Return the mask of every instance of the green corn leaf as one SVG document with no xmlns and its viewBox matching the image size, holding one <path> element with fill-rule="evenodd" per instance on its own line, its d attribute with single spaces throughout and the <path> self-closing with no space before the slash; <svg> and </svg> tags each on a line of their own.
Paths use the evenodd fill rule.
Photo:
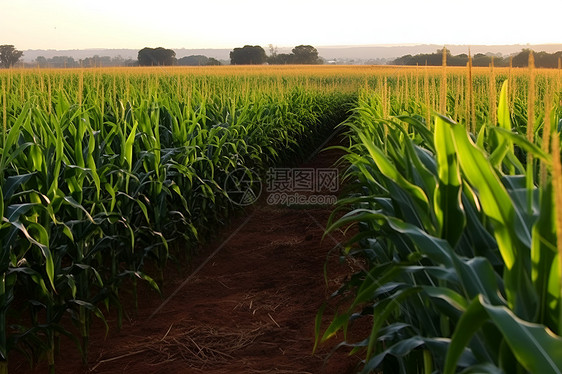
<svg viewBox="0 0 562 374">
<path fill-rule="evenodd" d="M 90 174 L 93 180 L 96 187 L 96 200 L 99 200 L 101 189 L 101 182 L 100 178 L 98 174 L 96 164 L 93 155 L 96 145 L 95 136 L 90 126 L 88 130 L 89 132 L 89 139 L 87 161 L 87 166 L 89 169 L 91 174 Z"/>
<path fill-rule="evenodd" d="M 502 86 L 498 107 L 498 122 L 500 128 L 510 132 L 511 130 L 511 118 L 509 110 L 508 95 L 508 82 L 506 79 Z M 511 142 L 508 138 L 502 138 L 499 143 L 498 147 L 495 149 L 490 157 L 491 164 L 496 168 L 500 166 L 505 156 L 509 153 L 513 153 L 513 146 Z"/>
<path fill-rule="evenodd" d="M 463 351 L 467 347 L 469 342 L 472 337 L 480 328 L 487 321 L 488 317 L 477 297 L 471 303 L 457 324 L 445 359 L 444 374 L 455 374 L 458 360 Z"/>
<path fill-rule="evenodd" d="M 71 291 L 72 298 L 75 299 L 76 299 L 77 291 L 76 283 L 73 276 L 66 276 L 64 278 L 68 287 Z"/>
<path fill-rule="evenodd" d="M 549 302 L 548 306 L 550 314 L 550 319 L 552 328 L 560 334 L 562 330 L 560 327 L 561 323 L 560 316 L 560 311 L 562 308 L 562 301 L 560 296 L 561 288 L 561 276 L 562 270 L 560 269 L 560 265 L 558 255 L 554 260 L 551 269 L 548 284 L 548 298 Z"/>
<path fill-rule="evenodd" d="M 469 305 L 465 297 L 456 292 L 450 288 L 442 287 L 428 286 L 424 286 L 423 289 L 424 293 L 433 298 L 437 298 L 442 300 L 457 310 L 463 312 L 467 309 Z"/>
<path fill-rule="evenodd" d="M 539 218 L 533 226 L 531 252 L 532 269 L 531 278 L 537 293 L 539 299 L 538 304 L 539 309 L 536 321 L 540 323 L 553 325 L 554 321 L 550 318 L 559 307 L 560 301 L 560 277 L 556 276 L 552 277 L 553 268 L 558 265 L 556 242 L 557 240 L 555 222 L 554 197 L 552 185 L 549 183 L 547 187 L 542 193 L 540 197 L 540 211 Z"/>
<path fill-rule="evenodd" d="M 492 127 L 491 130 L 496 133 L 502 138 L 504 138 L 511 143 L 515 143 L 522 149 L 529 153 L 533 154 L 533 156 L 548 162 L 550 162 L 551 156 L 546 153 L 542 150 L 536 145 L 528 141 L 524 135 L 518 134 L 506 129 L 498 127 Z"/>
<path fill-rule="evenodd" d="M 0 176 L 4 177 L 3 176 L 3 172 L 7 164 L 6 157 L 12 157 L 11 153 L 14 146 L 15 146 L 20 135 L 21 128 L 30 120 L 30 112 L 31 103 L 27 102 L 23 107 L 18 117 L 14 123 L 10 126 L 4 145 L 0 159 Z"/>
<path fill-rule="evenodd" d="M 494 228 L 494 232 L 501 254 L 508 269 L 512 268 L 517 254 L 518 242 L 513 228 L 515 227 L 515 213 L 513 204 L 506 190 L 495 173 L 492 167 L 482 151 L 474 146 L 470 140 L 465 129 L 459 125 L 451 125 L 461 167 L 464 174 L 470 183 L 477 191 L 481 204 L 482 208 L 486 215 L 493 220 Z"/>
<path fill-rule="evenodd" d="M 421 252 L 439 264 L 454 268 L 462 280 L 463 287 L 472 297 L 480 293 L 484 294 L 487 298 L 496 302 L 500 301 L 497 291 L 498 287 L 496 276 L 489 262 L 482 258 L 474 258 L 467 261 L 462 261 L 456 254 L 450 246 L 448 242 L 442 239 L 433 237 L 429 235 L 417 226 L 405 223 L 393 217 L 389 217 L 379 216 L 387 221 L 390 227 L 398 233 L 408 236 Z"/>
<path fill-rule="evenodd" d="M 425 344 L 424 339 L 419 337 L 410 337 L 412 338 L 403 339 L 386 349 L 382 352 L 371 358 L 366 364 L 361 373 L 371 373 L 380 365 L 387 355 L 391 355 L 395 357 L 403 357 L 409 354 L 414 350 L 419 347 Z"/>
<path fill-rule="evenodd" d="M 82 307 L 90 311 L 91 312 L 103 322 L 105 327 L 106 332 L 106 336 L 109 330 L 109 325 L 108 325 L 105 317 L 99 308 L 94 305 L 91 303 L 81 300 L 75 299 L 67 301 L 70 304 L 75 304 L 80 307 Z"/>
<path fill-rule="evenodd" d="M 64 134 L 62 128 L 61 122 L 55 120 L 54 127 L 56 136 L 54 141 L 55 145 L 55 158 L 53 162 L 50 166 L 52 168 L 51 183 L 47 195 L 51 201 L 54 201 L 55 196 L 57 196 L 59 189 L 58 182 L 64 156 Z"/>
<path fill-rule="evenodd" d="M 327 340 L 336 335 L 339 330 L 346 328 L 349 320 L 349 315 L 345 314 L 339 314 L 333 318 L 330 324 L 326 329 L 322 337 L 321 341 L 323 342 Z"/>
<path fill-rule="evenodd" d="M 312 352 L 313 354 L 315 353 L 317 348 L 320 341 L 320 336 L 322 323 L 322 319 L 324 312 L 325 309 L 327 305 L 325 302 L 320 308 L 317 313 L 315 319 L 315 326 L 314 330 L 315 340 Z"/>
<path fill-rule="evenodd" d="M 86 216 L 89 221 L 94 224 L 96 223 L 91 216 L 87 210 L 71 196 L 65 196 L 63 199 L 67 204 L 73 207 L 82 211 Z"/>
<path fill-rule="evenodd" d="M 507 158 L 511 164 L 515 167 L 515 172 L 519 174 L 525 174 L 525 168 L 519 159 L 512 153 L 507 153 Z M 498 128 L 494 128 L 494 131 L 499 132 L 497 133 L 504 131 Z"/>
<path fill-rule="evenodd" d="M 476 145 L 481 149 L 485 149 L 486 138 L 487 132 L 487 128 L 486 126 L 482 126 L 479 131 L 477 137 L 476 141 Z"/>
<path fill-rule="evenodd" d="M 504 306 L 493 306 L 486 303 L 480 299 L 490 318 L 502 333 L 518 361 L 528 370 L 532 373 L 554 373 L 558 374 L 562 373 L 562 339 L 554 334 L 542 325 L 527 322 L 514 315 L 514 313 Z"/>
<path fill-rule="evenodd" d="M 147 224 L 150 224 L 150 221 L 147 207 L 146 206 L 140 199 L 135 199 L 136 202 L 143 213 L 144 216 L 146 220 Z"/>
<path fill-rule="evenodd" d="M 124 158 L 124 162 L 128 167 L 128 171 L 131 171 L 132 169 L 133 164 L 132 159 L 134 141 L 135 141 L 136 132 L 138 125 L 138 121 L 135 121 L 131 130 L 125 142 L 124 143 L 124 148 L 122 157 Z"/>
<path fill-rule="evenodd" d="M 41 149 L 38 145 L 33 145 L 29 147 L 29 155 L 32 160 L 33 165 L 32 170 L 34 171 L 38 171 L 42 169 L 43 161 L 43 153 Z"/>
<path fill-rule="evenodd" d="M 51 252 L 49 249 L 48 234 L 45 229 L 40 225 L 36 223 L 32 223 L 28 224 L 28 227 L 38 233 L 38 239 L 34 238 L 29 232 L 27 228 L 19 221 L 11 222 L 11 224 L 19 230 L 27 239 L 31 243 L 39 247 L 45 259 L 45 268 L 48 279 L 51 285 L 53 290 L 56 290 L 54 283 L 54 264 Z"/>
<path fill-rule="evenodd" d="M 410 287 L 393 293 L 391 297 L 386 298 L 373 309 L 373 322 L 369 338 L 366 355 L 366 359 L 370 360 L 376 344 L 378 335 L 381 328 L 386 322 L 387 318 L 399 308 L 400 308 L 402 301 L 420 292 L 422 288 L 418 287 Z"/>
<path fill-rule="evenodd" d="M 483 363 L 485 364 L 479 364 L 471 366 L 468 368 L 460 372 L 462 374 L 505 374 L 505 371 L 492 364 L 488 363 Z"/>
<path fill-rule="evenodd" d="M 11 204 L 5 207 L 5 217 L 6 221 L 11 223 L 18 222 L 21 216 L 26 214 L 32 209 L 36 207 L 41 207 L 41 204 L 33 203 L 27 203 L 23 204 Z"/>
<path fill-rule="evenodd" d="M 508 93 L 508 80 L 504 80 L 500 93 L 499 101 L 498 106 L 498 115 L 497 117 L 500 127 L 505 129 L 511 131 L 511 115 L 509 110 Z"/>
<path fill-rule="evenodd" d="M 472 337 L 486 321 L 492 322 L 500 331 L 519 363 L 529 372 L 538 374 L 549 373 L 562 374 L 562 339 L 551 332 L 542 325 L 530 323 L 519 318 L 505 306 L 494 306 L 487 303 L 481 295 L 474 299 L 457 324 L 446 359 L 444 374 L 451 374 L 455 372 L 457 359 Z"/>
<path fill-rule="evenodd" d="M 435 146 L 438 169 L 439 183 L 436 187 L 435 192 L 435 213 L 441 229 L 441 237 L 447 240 L 453 248 L 455 246 L 463 232 L 466 223 L 466 219 L 461 199 L 462 186 L 459 166 L 457 158 L 457 151 L 450 130 L 451 122 L 447 123 L 448 120 L 440 116 L 435 116 Z"/>
<path fill-rule="evenodd" d="M 469 258 L 468 260 L 460 259 L 455 255 L 455 267 L 462 281 L 463 290 L 470 299 L 480 294 L 484 296 L 488 300 L 495 303 L 502 303 L 504 301 L 500 294 L 501 279 L 494 270 L 490 263 L 486 258 L 480 257 Z"/>
<path fill-rule="evenodd" d="M 420 252 L 432 259 L 436 264 L 443 265 L 447 267 L 454 267 L 454 252 L 447 241 L 430 235 L 418 227 L 414 225 L 406 223 L 396 218 L 382 215 L 374 215 L 374 217 L 385 220 L 392 229 L 393 230 L 400 234 L 408 236 L 418 248 Z"/>
<path fill-rule="evenodd" d="M 8 202 L 12 197 L 12 196 L 18 189 L 21 185 L 27 183 L 36 173 L 27 173 L 8 177 L 4 181 L 2 187 L 4 197 Z"/>
<path fill-rule="evenodd" d="M 44 295 L 48 295 L 49 292 L 43 279 L 40 273 L 29 267 L 23 266 L 21 267 L 10 267 L 7 272 L 7 274 L 24 274 L 30 278 L 40 289 Z"/>
<path fill-rule="evenodd" d="M 24 155 L 27 151 L 29 153 L 28 148 L 30 148 L 35 144 L 30 142 L 27 142 L 19 144 L 15 148 L 8 152 L 7 158 L 4 159 L 4 163 L 7 165 L 13 163 L 20 158 L 23 153 Z M 31 171 L 33 170 L 28 170 Z"/>
<path fill-rule="evenodd" d="M 116 196 L 116 192 L 112 185 L 108 183 L 107 182 L 104 186 L 106 191 L 108 192 L 111 198 L 110 207 L 110 212 L 113 212 L 117 201 Z"/>
<path fill-rule="evenodd" d="M 359 136 L 370 155 L 381 171 L 385 176 L 392 180 L 410 193 L 414 199 L 420 203 L 422 207 L 427 207 L 428 203 L 427 197 L 422 189 L 406 180 L 398 171 L 394 165 L 389 161 L 381 150 L 366 138 L 364 134 L 359 133 Z"/>
</svg>

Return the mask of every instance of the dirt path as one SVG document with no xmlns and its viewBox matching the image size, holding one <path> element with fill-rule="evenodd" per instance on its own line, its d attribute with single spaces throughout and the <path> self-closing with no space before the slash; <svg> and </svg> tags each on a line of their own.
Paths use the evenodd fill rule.
<svg viewBox="0 0 562 374">
<path fill-rule="evenodd" d="M 330 279 L 328 286 L 324 283 L 323 273 L 327 255 L 342 237 L 341 232 L 321 240 L 332 206 L 313 207 L 307 206 L 288 207 L 268 204 L 263 197 L 246 215 L 235 220 L 205 252 L 190 273 L 171 267 L 167 272 L 163 298 L 148 290 L 141 290 L 139 297 L 139 311 L 125 323 L 119 332 L 112 326 L 108 338 L 104 337 L 102 328 L 95 328 L 91 340 L 89 368 L 82 367 L 75 348 L 70 345 L 58 360 L 57 373 L 336 373 L 353 373 L 359 359 L 341 350 L 330 356 L 334 343 L 322 345 L 318 352 L 312 355 L 315 316 L 320 307 L 337 287 L 349 269 L 338 261 L 338 252 L 334 250 L 327 263 Z M 341 155 L 338 150 L 319 153 L 302 168 L 330 168 Z M 23 372 L 26 366 L 21 366 L 11 372 Z M 328 308 L 326 314 L 332 315 L 334 306 Z M 33 372 L 45 372 L 40 367 Z"/>
</svg>

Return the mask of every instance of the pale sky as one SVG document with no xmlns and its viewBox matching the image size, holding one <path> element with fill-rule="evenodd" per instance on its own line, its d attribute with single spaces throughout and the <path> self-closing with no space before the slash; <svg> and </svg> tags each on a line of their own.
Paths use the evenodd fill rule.
<svg viewBox="0 0 562 374">
<path fill-rule="evenodd" d="M 287 0 L 283 1 L 255 0 L 209 0 L 205 1 L 141 0 L 0 0 L 0 44 L 14 44 L 19 50 L 36 49 L 136 48 L 161 46 L 167 48 L 233 48 L 248 44 L 266 46 L 271 44 L 281 47 L 309 44 L 316 46 L 382 44 L 525 44 L 562 43 L 562 0 L 536 0 L 532 1 L 504 0 L 373 0 Z"/>
</svg>

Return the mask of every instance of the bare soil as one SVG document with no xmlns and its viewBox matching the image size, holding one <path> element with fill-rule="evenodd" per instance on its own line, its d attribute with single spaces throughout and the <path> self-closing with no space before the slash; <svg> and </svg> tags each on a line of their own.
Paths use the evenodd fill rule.
<svg viewBox="0 0 562 374">
<path fill-rule="evenodd" d="M 350 272 L 351 264 L 340 261 L 337 246 L 344 234 L 339 231 L 323 238 L 327 222 L 333 206 L 271 206 L 263 199 L 223 229 L 187 270 L 172 265 L 167 268 L 161 296 L 143 286 L 139 287 L 139 309 L 128 316 L 120 330 L 116 328 L 115 315 L 108 316 L 110 328 L 107 337 L 102 323 L 95 321 L 92 330 L 88 365 L 82 365 L 77 348 L 70 339 L 63 339 L 56 367 L 56 373 L 212 373 L 320 373 L 343 374 L 356 372 L 361 358 L 349 354 L 345 349 L 334 350 L 341 336 L 324 343 L 313 354 L 315 317 L 321 306 L 328 301 L 323 323 L 324 327 L 335 312 L 339 302 L 327 300 Z M 320 153 L 301 167 L 314 168 L 330 168 L 342 154 L 340 150 L 332 150 Z M 47 368 L 41 365 L 31 370 L 25 361 L 17 359 L 11 363 L 10 373 L 45 373 Z M 327 284 L 324 279 L 325 266 L 329 275 Z M 359 328 L 357 335 L 363 335 Z"/>
</svg>

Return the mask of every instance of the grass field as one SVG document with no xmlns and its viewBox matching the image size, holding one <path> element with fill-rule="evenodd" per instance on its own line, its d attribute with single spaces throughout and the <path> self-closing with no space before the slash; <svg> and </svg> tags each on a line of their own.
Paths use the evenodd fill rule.
<svg viewBox="0 0 562 374">
<path fill-rule="evenodd" d="M 317 339 L 327 339 L 357 317 L 370 318 L 373 327 L 363 342 L 345 342 L 365 352 L 365 373 L 384 365 L 392 372 L 454 372 L 457 367 L 488 372 L 559 372 L 562 347 L 560 337 L 560 249 L 562 230 L 562 180 L 559 152 L 561 70 L 372 67 L 322 66 L 13 70 L 0 71 L 2 132 L 0 165 L 2 204 L 0 275 L 0 372 L 6 372 L 9 352 L 19 348 L 33 360 L 44 355 L 54 371 L 55 351 L 60 334 L 73 334 L 86 360 L 90 321 L 115 308 L 121 315 L 120 288 L 135 287 L 138 280 L 146 281 L 157 291 L 164 265 L 186 251 L 190 254 L 237 210 L 222 187 L 231 170 L 242 169 L 262 174 L 270 166 L 295 164 L 347 119 L 350 144 L 348 178 L 356 193 L 342 201 L 340 208 L 351 211 L 333 227 L 359 223 L 360 234 L 347 244 L 348 255 L 359 256 L 366 265 L 340 291 L 354 301 Z M 75 322 L 73 330 L 60 323 L 67 316 Z"/>
</svg>

